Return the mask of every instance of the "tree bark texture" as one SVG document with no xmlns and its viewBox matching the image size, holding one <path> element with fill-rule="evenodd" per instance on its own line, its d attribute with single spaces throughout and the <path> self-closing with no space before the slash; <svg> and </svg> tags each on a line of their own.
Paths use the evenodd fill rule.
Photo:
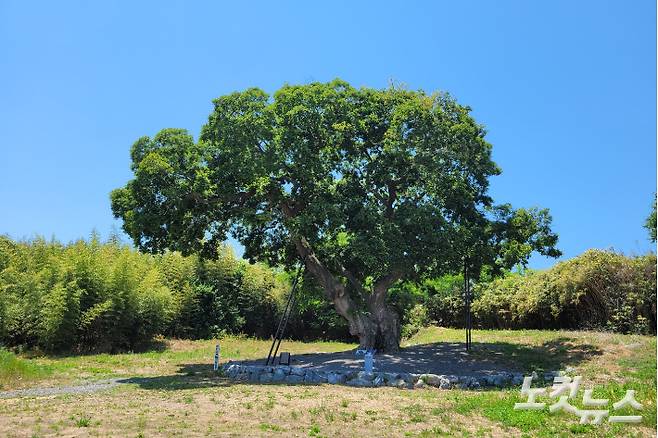
<svg viewBox="0 0 658 438">
<path fill-rule="evenodd" d="M 370 294 L 365 295 L 365 308 L 357 304 L 350 295 L 346 286 L 334 276 L 316 256 L 304 238 L 300 238 L 295 241 L 298 252 L 304 260 L 307 271 L 319 282 L 324 291 L 326 298 L 332 302 L 338 314 L 347 320 L 350 333 L 359 338 L 359 348 L 375 349 L 379 352 L 394 352 L 399 350 L 400 330 L 399 315 L 387 305 L 386 300 L 388 289 L 393 283 L 399 279 L 399 275 L 395 273 L 386 276 L 376 281 Z"/>
</svg>

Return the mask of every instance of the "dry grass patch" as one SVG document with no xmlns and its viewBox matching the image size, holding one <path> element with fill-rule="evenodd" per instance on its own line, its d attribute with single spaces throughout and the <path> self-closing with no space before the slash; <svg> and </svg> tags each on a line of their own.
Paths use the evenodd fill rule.
<svg viewBox="0 0 658 438">
<path fill-rule="evenodd" d="M 478 331 L 473 332 L 474 354 L 495 354 L 531 369 L 573 366 L 584 378 L 585 388 L 594 387 L 596 396 L 617 401 L 629 389 L 637 389 L 637 399 L 644 405 L 642 425 L 636 426 L 624 425 L 580 426 L 575 416 L 513 410 L 514 402 L 522 400 L 518 390 L 471 391 L 426 389 L 409 391 L 390 388 L 363 389 L 329 385 L 302 386 L 233 384 L 210 373 L 215 341 L 162 340 L 161 349 L 135 354 L 26 358 L 32 365 L 46 365 L 51 371 L 48 383 L 60 383 L 87 377 L 123 376 L 133 382 L 105 392 L 37 398 L 0 399 L 0 436 L 241 436 L 363 436 L 366 432 L 380 436 L 533 436 L 544 437 L 581 435 L 608 437 L 627 436 L 655 436 L 656 418 L 656 337 L 600 333 L 557 331 Z M 230 337 L 221 340 L 223 359 L 261 357 L 269 348 L 269 341 Z M 453 342 L 461 340 L 463 331 L 428 327 L 408 343 Z M 299 353 L 340 351 L 353 348 L 353 344 L 331 343 L 306 343 L 285 341 L 285 351 Z"/>
<path fill-rule="evenodd" d="M 109 392 L 89 395 L 68 396 L 34 399 L 13 399 L 0 401 L 0 436 L 138 436 L 199 436 L 207 434 L 237 436 L 262 436 L 278 434 L 301 436 L 359 436 L 366 430 L 385 431 L 388 436 L 422 435 L 432 430 L 459 432 L 473 430 L 473 421 L 451 412 L 452 402 L 442 397 L 440 391 L 404 391 L 391 388 L 363 389 L 326 385 L 317 387 L 252 385 L 231 386 L 172 391 L 147 390 L 135 387 L 126 387 Z M 493 431 L 500 428 L 495 424 L 480 418 L 480 427 Z"/>
</svg>

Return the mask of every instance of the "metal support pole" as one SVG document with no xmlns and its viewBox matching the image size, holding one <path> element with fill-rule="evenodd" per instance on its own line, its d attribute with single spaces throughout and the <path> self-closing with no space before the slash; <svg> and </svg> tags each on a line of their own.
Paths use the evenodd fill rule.
<svg viewBox="0 0 658 438">
<path fill-rule="evenodd" d="M 471 311 L 471 277 L 467 267 L 466 272 L 466 289 L 468 292 L 468 349 L 471 350 L 471 332 L 473 328 L 473 315 Z"/>
<path fill-rule="evenodd" d="M 464 282 L 463 286 L 464 290 L 464 312 L 465 334 L 465 338 L 466 350 L 468 351 L 469 347 L 468 346 L 468 297 L 467 292 L 466 263 L 464 262 L 463 278 Z"/>
<path fill-rule="evenodd" d="M 471 330 L 472 326 L 471 307 L 470 284 L 467 262 L 465 260 L 464 265 L 464 290 L 465 312 L 465 326 L 466 348 L 467 351 L 470 351 L 471 345 Z"/>
<path fill-rule="evenodd" d="M 471 333 L 473 329 L 473 314 L 471 311 L 471 299 L 472 301 L 471 292 L 471 278 L 467 268 L 466 273 L 466 289 L 468 292 L 468 348 L 470 351 L 472 342 Z"/>
</svg>

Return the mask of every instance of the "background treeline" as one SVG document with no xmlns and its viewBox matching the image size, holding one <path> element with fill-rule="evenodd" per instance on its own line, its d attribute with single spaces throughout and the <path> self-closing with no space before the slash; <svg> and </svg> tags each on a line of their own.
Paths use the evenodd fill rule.
<svg viewBox="0 0 658 438">
<path fill-rule="evenodd" d="M 277 280 L 274 272 L 266 267 L 239 261 L 226 249 L 216 261 L 203 261 L 196 257 L 184 257 L 177 253 L 169 253 L 159 256 L 142 254 L 116 241 L 101 243 L 95 236 L 88 242 L 83 240 L 67 245 L 41 239 L 18 243 L 0 236 L 0 344 L 15 347 L 38 348 L 47 351 L 111 351 L 136 349 L 148 342 L 157 334 L 189 338 L 206 338 L 228 333 L 247 333 L 257 336 L 268 336 L 272 331 L 277 312 L 276 297 L 284 293 L 283 283 Z"/>
<path fill-rule="evenodd" d="M 519 273 L 509 273 L 502 278 L 488 280 L 483 278 L 473 289 L 474 299 L 472 305 L 474 326 L 480 328 L 527 329 L 590 329 L 643 334 L 656 333 L 656 256 L 652 254 L 635 257 L 629 257 L 610 251 L 590 250 L 577 257 L 558 263 L 548 270 Z M 415 331 L 421 324 L 434 323 L 444 326 L 464 327 L 464 310 L 462 297 L 463 281 L 462 276 L 447 276 L 436 280 L 428 280 L 419 285 L 408 285 L 402 286 L 422 297 L 422 303 L 405 313 L 408 331 Z"/>
<path fill-rule="evenodd" d="M 0 345 L 49 351 L 105 351 L 134 350 L 146 345 L 157 335 L 185 338 L 212 338 L 228 332 L 268 338 L 274 331 L 292 281 L 287 273 L 237 259 L 226 247 L 217 260 L 209 261 L 172 252 L 161 255 L 142 254 L 114 239 L 102 244 L 97 237 L 67 244 L 39 239 L 17 242 L 0 235 Z M 474 326 L 484 328 L 564 328 L 599 329 L 638 333 L 656 333 L 656 256 L 652 255 L 631 258 L 608 251 L 589 251 L 578 257 L 561 263 L 546 271 L 511 273 L 503 278 L 492 280 L 484 278 L 474 287 Z M 416 284 L 403 284 L 391 290 L 391 300 L 403 319 L 403 336 L 410 336 L 421 327 L 430 324 L 454 327 L 463 327 L 462 277 L 446 276 Z M 294 312 L 286 334 L 296 339 L 350 339 L 346 323 L 323 298 L 321 291 L 306 279 L 300 288 Z"/>
</svg>

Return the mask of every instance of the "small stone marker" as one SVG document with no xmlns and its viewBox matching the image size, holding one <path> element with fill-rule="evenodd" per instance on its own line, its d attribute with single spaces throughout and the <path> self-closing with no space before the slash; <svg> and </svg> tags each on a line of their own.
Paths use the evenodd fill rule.
<svg viewBox="0 0 658 438">
<path fill-rule="evenodd" d="M 279 365 L 290 365 L 290 362 L 291 356 L 289 352 L 282 352 L 281 354 L 280 352 Z"/>
<path fill-rule="evenodd" d="M 217 371 L 219 367 L 220 353 L 220 345 L 218 344 L 216 344 L 214 359 L 214 363 L 213 370 L 216 371 Z"/>
<path fill-rule="evenodd" d="M 374 364 L 373 355 L 372 351 L 367 351 L 364 356 L 364 369 L 366 373 L 371 373 L 373 372 Z"/>
</svg>

